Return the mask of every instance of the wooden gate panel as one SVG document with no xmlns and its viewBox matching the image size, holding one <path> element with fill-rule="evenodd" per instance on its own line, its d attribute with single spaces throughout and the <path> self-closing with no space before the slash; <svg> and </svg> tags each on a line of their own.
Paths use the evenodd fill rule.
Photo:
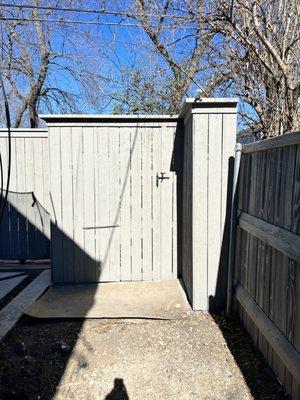
<svg viewBox="0 0 300 400">
<path fill-rule="evenodd" d="M 139 281 L 144 280 L 170 279 L 177 276 L 176 254 L 177 250 L 176 237 L 176 179 L 170 169 L 176 124 L 167 127 L 160 123 L 145 123 L 94 125 L 50 127 L 51 167 L 51 194 L 53 191 L 53 235 L 54 271 L 61 268 L 61 272 L 54 272 L 55 282 Z M 159 180 L 157 185 L 156 174 L 160 176 L 163 171 L 168 179 Z"/>
</svg>

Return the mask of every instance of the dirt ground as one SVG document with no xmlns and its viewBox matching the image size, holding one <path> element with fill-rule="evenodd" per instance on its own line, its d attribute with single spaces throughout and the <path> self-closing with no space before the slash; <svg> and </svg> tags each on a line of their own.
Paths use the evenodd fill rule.
<svg viewBox="0 0 300 400">
<path fill-rule="evenodd" d="M 193 313 L 180 320 L 171 321 L 155 320 L 117 320 L 55 321 L 41 321 L 23 317 L 0 345 L 0 400 L 21 399 L 88 400 L 197 399 L 202 400 L 283 399 L 287 396 L 246 333 L 236 319 L 227 320 L 221 315 L 210 315 L 206 313 Z M 58 340 L 62 340 L 67 344 L 60 349 Z"/>
</svg>

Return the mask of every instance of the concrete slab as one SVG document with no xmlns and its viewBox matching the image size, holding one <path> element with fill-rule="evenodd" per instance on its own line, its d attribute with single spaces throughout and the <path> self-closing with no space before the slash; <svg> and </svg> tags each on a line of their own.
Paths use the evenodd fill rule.
<svg viewBox="0 0 300 400">
<path fill-rule="evenodd" d="M 27 309 L 26 314 L 34 317 L 43 318 L 140 318 L 163 319 L 176 319 L 184 313 L 191 311 L 191 308 L 186 298 L 183 288 L 178 280 L 171 280 L 167 281 L 147 282 L 126 282 L 57 286 L 50 287 L 47 292 Z"/>
</svg>

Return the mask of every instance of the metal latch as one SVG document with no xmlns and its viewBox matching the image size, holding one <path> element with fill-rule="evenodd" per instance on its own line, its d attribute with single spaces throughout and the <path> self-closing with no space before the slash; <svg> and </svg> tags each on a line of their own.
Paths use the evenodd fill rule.
<svg viewBox="0 0 300 400">
<path fill-rule="evenodd" d="M 157 172 L 156 179 L 156 185 L 158 188 L 159 184 L 159 180 L 164 181 L 162 180 L 169 179 L 169 177 L 167 176 L 163 176 L 167 173 L 163 172 L 161 172 L 161 176 L 157 175 L 159 174 Z"/>
</svg>

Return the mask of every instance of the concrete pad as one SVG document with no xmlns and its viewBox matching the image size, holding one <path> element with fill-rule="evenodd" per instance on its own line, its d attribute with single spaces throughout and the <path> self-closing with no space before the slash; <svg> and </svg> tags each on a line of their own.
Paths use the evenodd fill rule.
<svg viewBox="0 0 300 400">
<path fill-rule="evenodd" d="M 32 317 L 45 318 L 140 318 L 163 319 L 176 319 L 184 313 L 191 311 L 191 308 L 186 298 L 183 288 L 178 280 L 171 280 L 167 281 L 147 282 L 124 282 L 58 286 L 50 287 L 47 292 L 27 309 L 26 313 Z"/>
</svg>

